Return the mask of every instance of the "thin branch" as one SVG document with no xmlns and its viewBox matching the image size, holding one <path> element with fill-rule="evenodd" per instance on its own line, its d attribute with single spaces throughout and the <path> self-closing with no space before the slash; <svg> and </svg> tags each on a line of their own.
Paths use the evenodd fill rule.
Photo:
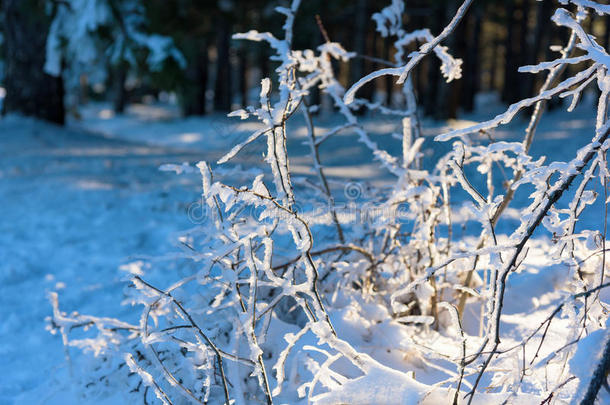
<svg viewBox="0 0 610 405">
<path fill-rule="evenodd" d="M 185 310 L 181 303 L 173 297 L 170 293 L 157 288 L 146 282 L 143 279 L 136 275 L 134 279 L 139 281 L 144 285 L 160 294 L 169 298 L 176 306 L 182 314 L 189 322 L 197 332 L 206 342 L 215 353 L 216 355 L 223 384 L 226 405 L 230 405 L 230 400 L 226 378 L 223 365 L 222 356 L 218 348 L 196 323 L 191 316 L 189 312 Z"/>
</svg>

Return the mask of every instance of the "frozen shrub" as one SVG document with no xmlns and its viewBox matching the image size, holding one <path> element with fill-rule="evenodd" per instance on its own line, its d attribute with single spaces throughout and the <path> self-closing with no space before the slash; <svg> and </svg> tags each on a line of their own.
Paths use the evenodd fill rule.
<svg viewBox="0 0 610 405">
<path fill-rule="evenodd" d="M 408 33 L 402 28 L 403 1 L 397 0 L 373 16 L 381 35 L 394 38 L 395 58 L 387 67 L 367 75 L 346 91 L 335 77 L 332 60 L 348 60 L 355 55 L 328 39 L 314 51 L 292 49 L 292 27 L 300 2 L 294 0 L 289 8 L 276 8 L 285 19 L 283 38 L 255 31 L 235 35 L 236 39 L 267 42 L 275 52 L 277 83 L 263 78 L 259 104 L 229 114 L 241 118 L 256 117 L 262 126 L 245 141 L 233 147 L 218 163 L 225 164 L 258 138 L 266 138 L 268 171 L 254 177 L 248 185 L 230 185 L 230 170 L 222 181 L 205 161 L 197 164 L 202 177 L 202 201 L 210 221 L 185 235 L 198 272 L 162 286 L 147 281 L 147 272 L 134 265 L 127 302 L 142 310 L 139 324 L 131 324 L 116 320 L 61 312 L 54 294 L 51 329 L 62 333 L 64 344 L 90 350 L 105 362 L 91 379 L 119 375 L 127 393 L 163 402 L 228 403 L 266 402 L 331 404 L 344 403 L 547 403 L 551 400 L 585 402 L 596 396 L 608 351 L 595 331 L 606 327 L 607 305 L 603 301 L 606 229 L 580 229 L 577 218 L 598 198 L 594 183 L 600 181 L 604 195 L 602 216 L 605 224 L 608 174 L 606 158 L 610 128 L 606 118 L 610 80 L 607 75 L 609 56 L 581 26 L 588 12 L 609 13 L 608 6 L 574 0 L 575 14 L 560 6 L 552 20 L 572 33 L 557 59 L 520 69 L 532 73 L 549 71 L 539 94 L 510 106 L 506 112 L 479 124 L 436 136 L 438 142 L 453 141 L 452 150 L 431 164 L 422 164 L 422 137 L 410 72 L 429 53 L 441 59 L 443 76 L 449 81 L 461 78 L 461 61 L 440 44 L 462 19 L 472 1 L 465 1 L 447 27 L 436 37 L 426 29 Z M 374 190 L 366 220 L 354 221 L 354 213 L 340 208 L 317 151 L 326 139 L 342 131 L 352 131 L 396 181 L 390 190 Z M 586 86 L 593 82 L 600 88 L 596 131 L 570 162 L 550 162 L 532 157 L 528 152 L 548 98 L 573 97 L 572 110 Z M 316 184 L 309 189 L 294 187 L 286 145 L 290 133 L 285 125 L 297 112 L 304 115 Z M 402 125 L 400 156 L 381 149 L 351 110 L 364 106 L 396 118 Z M 397 109 L 356 98 L 358 89 L 368 81 L 387 75 L 397 76 L 404 93 L 404 107 Z M 319 135 L 307 96 L 316 87 L 329 96 L 344 123 Z M 532 105 L 534 109 L 522 142 L 497 141 L 475 136 L 511 121 L 517 113 Z M 499 225 L 510 201 L 525 189 L 531 201 L 521 211 L 515 228 Z M 595 377 L 579 367 L 583 343 L 597 352 Z M 97 332 L 75 338 L 69 333 L 82 326 Z M 562 80 L 565 67 L 578 64 L 583 69 Z M 455 226 L 467 226 L 475 231 L 456 238 Z M 405 47 L 415 40 L 423 43 L 418 51 L 408 54 Z M 511 306 L 521 308 L 521 323 L 505 309 Z M 465 195 L 464 203 L 451 202 L 451 194 Z M 504 187 L 498 183 L 498 173 L 505 173 Z M 325 209 L 312 211 L 323 202 Z"/>
</svg>

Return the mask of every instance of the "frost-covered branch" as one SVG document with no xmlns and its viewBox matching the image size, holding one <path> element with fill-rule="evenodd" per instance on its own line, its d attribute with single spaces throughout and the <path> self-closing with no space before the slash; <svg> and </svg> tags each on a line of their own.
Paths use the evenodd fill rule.
<svg viewBox="0 0 610 405">
<path fill-rule="evenodd" d="M 577 387 L 589 387 L 593 380 L 572 370 L 584 341 L 606 324 L 605 234 L 577 222 L 596 201 L 595 180 L 599 180 L 606 194 L 608 174 L 606 154 L 610 144 L 608 54 L 583 27 L 587 9 L 603 10 L 575 0 L 576 15 L 560 8 L 552 20 L 572 34 L 556 59 L 520 69 L 531 73 L 548 72 L 540 93 L 511 105 L 505 112 L 482 123 L 436 136 L 437 141 L 454 140 L 452 150 L 427 163 L 428 140 L 423 135 L 416 94 L 409 72 L 430 52 L 441 60 L 443 74 L 449 81 L 461 75 L 461 62 L 439 44 L 453 31 L 472 2 L 465 0 L 450 23 L 436 38 L 426 28 L 407 33 L 402 25 L 405 3 L 395 0 L 372 16 L 382 37 L 392 37 L 395 59 L 388 68 L 368 74 L 346 92 L 334 71 L 333 61 L 347 61 L 356 56 L 327 37 L 316 49 L 295 49 L 293 28 L 300 3 L 296 0 L 275 10 L 285 18 L 281 33 L 250 31 L 233 38 L 263 42 L 272 47 L 277 67 L 274 77 L 262 79 L 258 103 L 228 114 L 233 117 L 258 119 L 260 126 L 219 160 L 220 169 L 201 161 L 196 165 L 202 178 L 201 210 L 205 212 L 205 222 L 187 232 L 180 241 L 187 248 L 179 258 L 193 261 L 169 288 L 154 287 L 173 274 L 127 265 L 133 285 L 126 289 L 126 303 L 141 308 L 139 324 L 60 311 L 56 295 L 48 328 L 61 334 L 66 349 L 75 347 L 91 351 L 94 356 L 114 359 L 103 372 L 123 375 L 127 383 L 162 402 L 229 403 L 243 404 L 252 402 L 333 404 L 338 403 L 487 403 L 575 401 Z M 600 88 L 595 131 L 568 162 L 554 162 L 529 154 L 547 102 L 551 97 L 572 97 L 572 109 L 588 86 L 594 83 Z M 340 133 L 353 135 L 391 175 L 386 188 L 357 182 L 345 185 L 343 205 L 337 191 L 344 184 L 325 171 L 323 157 L 333 143 L 326 141 Z M 313 170 L 305 178 L 293 178 L 287 146 L 298 110 L 302 111 Z M 388 73 L 401 78 L 403 99 L 392 104 L 355 99 L 360 85 Z M 355 106 L 397 121 L 399 148 L 383 150 L 363 125 L 369 117 L 354 113 Z M 265 170 L 243 180 L 253 172 L 227 167 L 233 158 L 259 139 L 266 140 Z M 521 110 L 535 106 L 522 140 L 516 142 L 496 141 L 489 131 L 514 119 Z M 332 101 L 336 118 L 331 129 L 322 132 L 310 96 L 316 89 Z M 512 200 L 523 203 L 517 215 L 506 208 Z M 408 56 L 405 50 L 416 41 L 426 43 Z M 164 168 L 196 171 L 189 164 Z M 502 193 L 499 175 L 505 180 L 506 190 Z M 508 328 L 518 318 L 520 326 Z"/>
<path fill-rule="evenodd" d="M 431 52 L 444 40 L 453 32 L 466 13 L 473 0 L 465 0 L 459 8 L 450 22 L 439 35 L 431 39 L 420 47 L 419 51 L 411 54 L 409 62 L 400 67 L 380 69 L 364 77 L 354 84 L 346 93 L 344 97 L 345 103 L 349 105 L 354 102 L 356 92 L 367 83 L 379 77 L 389 75 L 400 77 L 396 83 L 400 84 L 404 83 L 412 69 L 419 64 L 423 58 Z M 455 69 L 459 72 L 459 64 L 452 69 L 445 69 L 443 72 L 448 82 L 461 76 Z"/>
</svg>

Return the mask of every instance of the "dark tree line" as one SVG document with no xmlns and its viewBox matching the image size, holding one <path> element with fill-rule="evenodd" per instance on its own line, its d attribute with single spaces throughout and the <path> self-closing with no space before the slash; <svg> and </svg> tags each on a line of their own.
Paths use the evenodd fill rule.
<svg viewBox="0 0 610 405">
<path fill-rule="evenodd" d="M 42 0 L 2 0 L 0 5 L 2 11 L 1 26 L 4 39 L 3 44 L 5 72 L 6 78 L 3 82 L 7 95 L 3 105 L 5 111 L 17 111 L 27 115 L 35 116 L 53 122 L 63 124 L 65 115 L 63 99 L 64 93 L 62 79 L 48 75 L 43 70 L 45 59 L 44 51 L 50 18 L 45 11 L 46 2 Z"/>
<path fill-rule="evenodd" d="M 184 69 L 170 63 L 161 72 L 137 71 L 142 77 L 139 89 L 126 89 L 125 84 L 130 67 L 125 65 L 109 67 L 107 90 L 101 96 L 114 101 L 115 109 L 121 113 L 127 103 L 137 101 L 142 94 L 155 94 L 163 90 L 176 92 L 183 115 L 201 115 L 215 111 L 226 111 L 252 102 L 252 91 L 263 77 L 272 74 L 275 66 L 265 45 L 233 40 L 231 34 L 252 29 L 281 33 L 282 20 L 272 10 L 286 2 L 271 0 L 230 0 L 208 1 L 184 0 L 149 0 L 143 2 L 151 31 L 171 37 L 188 62 Z M 506 104 L 534 94 L 541 81 L 534 75 L 517 72 L 518 67 L 551 58 L 550 45 L 559 45 L 566 42 L 568 34 L 549 21 L 555 5 L 553 0 L 484 0 L 475 2 L 454 34 L 444 43 L 453 55 L 463 59 L 463 78 L 447 85 L 443 82 L 437 59 L 429 57 L 412 74 L 423 114 L 440 119 L 455 117 L 461 111 L 471 111 L 475 106 L 475 95 L 482 91 L 495 91 Z M 0 0 L 2 7 L 3 58 L 5 65 L 5 78 L 1 81 L 8 92 L 4 105 L 5 112 L 16 111 L 61 123 L 64 115 L 62 80 L 43 73 L 45 39 L 52 15 L 48 15 L 48 0 Z M 346 86 L 382 65 L 368 56 L 391 60 L 393 55 L 392 42 L 377 35 L 370 16 L 388 4 L 390 0 L 308 0 L 301 6 L 295 28 L 295 48 L 314 48 L 326 40 L 316 19 L 317 14 L 330 39 L 359 55 L 347 63 L 335 65 L 340 79 Z M 435 34 L 441 31 L 461 2 L 457 0 L 411 0 L 406 3 L 405 27 L 408 31 L 428 27 Z M 384 78 L 364 88 L 359 95 L 391 104 L 399 89 L 390 78 Z M 606 47 L 610 37 L 610 22 L 607 17 L 590 16 L 587 23 Z M 319 102 L 317 94 L 312 94 L 313 102 Z"/>
</svg>

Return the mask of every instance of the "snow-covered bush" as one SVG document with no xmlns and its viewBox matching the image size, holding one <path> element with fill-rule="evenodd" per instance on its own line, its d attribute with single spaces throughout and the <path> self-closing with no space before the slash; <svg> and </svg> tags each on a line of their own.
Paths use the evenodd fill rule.
<svg viewBox="0 0 610 405">
<path fill-rule="evenodd" d="M 266 138 L 268 167 L 244 185 L 230 185 L 235 177 L 231 170 L 213 170 L 207 162 L 198 162 L 203 188 L 201 207 L 210 220 L 186 233 L 182 239 L 198 271 L 172 281 L 137 262 L 125 267 L 132 277 L 125 302 L 142 310 L 139 323 L 61 312 L 55 294 L 50 329 L 63 335 L 64 344 L 93 352 L 98 361 L 84 381 L 91 393 L 121 387 L 125 393 L 167 403 L 313 403 L 317 404 L 516 403 L 585 402 L 596 396 L 603 378 L 604 332 L 608 316 L 604 277 L 608 174 L 606 156 L 610 126 L 606 118 L 610 86 L 608 54 L 581 26 L 588 12 L 610 13 L 609 7 L 586 1 L 561 1 L 575 6 L 576 14 L 561 6 L 553 16 L 554 23 L 571 31 L 570 39 L 555 60 L 521 68 L 525 72 L 549 72 L 539 94 L 510 106 L 506 112 L 486 122 L 438 135 L 436 142 L 454 141 L 452 150 L 434 162 L 426 163 L 420 149 L 424 141 L 409 73 L 430 52 L 442 60 L 442 73 L 448 81 L 461 78 L 460 64 L 441 43 L 459 23 L 472 1 L 465 0 L 448 26 L 436 38 L 427 29 L 408 33 L 402 28 L 403 1 L 397 0 L 373 16 L 382 35 L 395 38 L 395 61 L 388 61 L 388 67 L 369 74 L 345 91 L 333 73 L 333 60 L 348 60 L 355 55 L 329 39 L 315 50 L 292 50 L 292 27 L 300 3 L 294 0 L 289 8 L 276 9 L 285 19 L 283 38 L 254 31 L 235 35 L 236 39 L 267 42 L 275 52 L 277 84 L 263 78 L 259 104 L 229 114 L 239 118 L 257 117 L 262 127 L 217 162 L 224 165 L 259 137 Z M 548 162 L 528 152 L 548 98 L 573 97 L 572 110 L 586 86 L 593 82 L 600 88 L 596 131 L 570 162 Z M 325 140 L 341 131 L 352 131 L 396 180 L 390 189 L 370 189 L 371 200 L 346 209 L 326 175 L 318 150 Z M 298 112 L 304 116 L 316 182 L 304 181 L 310 187 L 295 187 L 286 144 L 291 134 L 287 124 Z M 400 119 L 402 151 L 395 155 L 379 148 L 352 110 L 363 107 Z M 398 110 L 356 98 L 359 87 L 384 75 L 396 75 L 404 90 L 404 107 Z M 315 86 L 331 98 L 344 123 L 318 135 L 308 95 Z M 517 113 L 530 106 L 535 107 L 522 142 L 494 141 L 490 130 L 511 121 Z M 584 229 L 577 221 L 588 205 L 600 211 L 600 229 Z M 504 219 L 508 204 L 521 192 L 531 200 L 517 215 Z M 585 66 L 577 73 L 562 80 L 567 65 Z M 417 51 L 407 55 L 406 46 L 416 40 L 423 43 Z M 596 205 L 598 182 L 604 199 Z M 361 192 L 350 185 L 345 193 Z"/>
</svg>

